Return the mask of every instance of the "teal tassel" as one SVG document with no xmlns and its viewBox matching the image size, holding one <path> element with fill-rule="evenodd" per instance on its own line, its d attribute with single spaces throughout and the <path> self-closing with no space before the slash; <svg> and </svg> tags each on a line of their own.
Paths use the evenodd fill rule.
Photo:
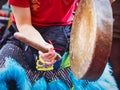
<svg viewBox="0 0 120 90">
<path fill-rule="evenodd" d="M 66 84 L 59 80 L 54 80 L 56 81 L 52 81 L 52 82 L 48 84 L 47 90 L 70 90 L 66 85 Z"/>
<path fill-rule="evenodd" d="M 8 90 L 7 87 L 6 83 L 4 82 L 0 82 L 0 90 Z"/>
<path fill-rule="evenodd" d="M 77 77 L 76 79 L 72 73 L 71 72 L 70 77 L 71 77 L 74 84 L 74 90 L 119 90 L 116 84 L 114 77 L 112 75 L 112 71 L 109 65 L 107 64 L 105 69 L 102 75 L 98 80 L 94 81 L 80 80 L 77 79 Z"/>
<path fill-rule="evenodd" d="M 46 90 L 47 88 L 47 83 L 44 78 L 41 78 L 37 81 L 36 82 L 33 86 L 32 90 Z"/>
<path fill-rule="evenodd" d="M 13 58 L 9 57 L 4 60 L 6 60 L 3 67 L 0 68 L 0 90 L 8 90 L 6 83 L 6 81 L 13 80 L 17 81 L 16 82 L 17 88 L 17 90 L 70 90 L 65 83 L 60 80 L 53 81 L 51 82 L 47 85 L 47 83 L 44 78 L 40 78 L 38 81 L 37 80 L 33 86 L 32 88 L 32 86 L 29 79 L 28 79 L 27 75 L 25 71 L 20 64 L 16 62 Z M 116 83 L 113 76 L 112 77 L 112 72 L 111 67 L 107 64 L 105 69 L 103 73 L 99 79 L 95 81 L 79 80 L 76 78 L 75 77 L 72 73 L 73 72 L 69 73 L 71 74 L 69 75 L 72 80 L 72 81 L 74 85 L 74 90 L 120 90 L 117 87 Z"/>
<path fill-rule="evenodd" d="M 4 67 L 0 68 L 0 83 L 11 80 L 15 80 L 16 81 L 17 89 L 18 90 L 30 90 L 31 88 L 31 84 L 28 78 L 27 77 L 27 76 L 24 70 L 20 65 L 20 64 L 17 63 L 14 59 L 10 57 L 8 59 L 6 56 L 5 60 L 6 60 L 4 64 Z"/>
</svg>

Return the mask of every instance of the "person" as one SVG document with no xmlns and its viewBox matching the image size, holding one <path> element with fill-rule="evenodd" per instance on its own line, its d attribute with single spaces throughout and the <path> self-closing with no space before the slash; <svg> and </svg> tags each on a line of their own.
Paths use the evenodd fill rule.
<svg viewBox="0 0 120 90">
<path fill-rule="evenodd" d="M 54 3 L 49 1 L 49 2 L 47 5 L 45 1 L 44 1 L 32 0 L 29 4 L 28 0 L 24 5 L 22 1 L 20 1 L 20 2 L 13 0 L 9 0 L 9 2 L 11 5 L 12 11 L 14 15 L 16 21 L 16 25 L 18 29 L 18 31 L 25 35 L 29 38 L 31 38 L 31 40 L 35 40 L 39 42 L 48 49 L 49 52 L 44 55 L 43 56 L 41 52 L 41 57 L 47 60 L 47 59 L 51 60 L 52 58 L 53 60 L 56 55 L 54 48 L 59 48 L 62 49 L 58 51 L 60 54 L 61 56 L 67 49 L 69 44 L 68 43 L 67 38 L 68 40 L 67 35 L 64 34 L 65 30 L 69 33 L 70 31 L 71 24 L 73 19 L 73 15 L 72 15 L 75 5 L 75 1 L 73 0 L 69 1 L 71 2 L 63 1 L 59 1 L 60 5 L 64 5 L 62 6 L 64 7 L 62 8 L 57 4 L 53 5 L 53 4 Z M 50 39 L 53 44 L 53 45 L 46 42 Z M 65 12 L 62 12 L 62 10 L 64 8 L 66 8 Z M 55 7 L 57 7 L 58 11 L 57 12 L 54 8 Z M 50 8 L 46 7 L 49 5 L 51 5 Z M 63 31 L 61 30 L 57 30 L 59 29 L 63 29 Z M 44 37 L 46 41 L 43 40 Z M 40 29 L 44 29 L 45 30 L 40 30 Z M 48 33 L 52 33 L 51 35 Z M 52 39 L 54 39 L 55 37 L 55 40 L 52 40 Z M 24 14 L 22 13 L 23 11 L 24 13 Z M 39 30 L 40 32 L 40 33 L 38 32 Z M 44 35 L 44 36 L 40 36 L 42 35 Z M 56 45 L 60 44 L 59 45 L 59 46 Z M 50 17 L 52 16 L 53 18 Z M 55 6 L 53 7 L 51 6 Z M 19 6 L 18 4 L 19 3 Z M 50 29 L 52 30 L 49 30 Z M 67 29 L 69 30 L 66 30 Z M 61 32 L 58 32 L 59 31 Z M 41 32 L 41 35 L 40 34 Z M 45 35 L 46 34 L 48 35 Z M 55 35 L 52 35 L 53 34 Z M 64 36 L 61 36 L 62 35 Z M 64 38 L 61 38 L 62 37 Z M 53 46 L 54 44 L 54 47 Z"/>
<path fill-rule="evenodd" d="M 63 0 L 52 0 L 54 1 L 48 0 L 47 3 L 43 0 L 30 0 L 32 1 L 26 0 L 8 0 L 9 3 L 11 7 L 13 15 L 13 20 L 8 30 L 9 32 L 7 36 L 6 41 L 7 41 L 5 45 L 1 48 L 0 55 L 0 59 L 1 57 L 0 63 L 6 62 L 5 61 L 5 57 L 7 57 L 9 56 L 13 58 L 22 65 L 25 69 L 29 78 L 30 78 L 33 83 L 39 78 L 37 77 L 42 77 L 44 74 L 44 77 L 46 77 L 47 82 L 53 81 L 53 79 L 58 79 L 58 77 L 54 74 L 56 71 L 60 66 L 61 60 L 55 60 L 56 55 L 59 54 L 62 56 L 69 49 L 70 35 L 71 26 L 73 21 L 73 16 L 74 18 L 73 11 L 75 10 L 76 4 L 76 0 L 69 0 L 71 1 Z M 18 31 L 27 37 L 31 39 L 31 41 L 35 41 L 39 43 L 43 46 L 48 49 L 48 53 L 44 53 L 35 49 L 27 44 L 24 43 L 14 37 L 14 33 Z M 45 72 L 46 68 L 43 67 L 42 69 L 39 64 L 37 69 L 36 66 L 36 62 L 37 62 L 36 58 L 40 58 L 38 59 L 44 61 L 45 64 L 48 63 L 50 64 L 45 66 L 46 67 L 50 65 L 54 65 L 54 70 L 50 70 L 52 69 L 51 67 L 49 71 Z M 65 80 L 69 88 L 73 88 L 72 87 L 69 77 L 67 81 Z M 65 75 L 63 74 L 65 78 L 68 76 L 66 72 L 70 72 L 70 68 L 66 68 L 65 71 Z M 39 76 L 34 75 L 34 71 L 37 71 L 38 69 Z M 64 73 L 64 71 L 62 70 L 58 72 L 60 72 Z M 32 69 L 31 73 L 28 72 Z M 11 49 L 12 47 L 12 51 Z"/>
<path fill-rule="evenodd" d="M 109 60 L 113 70 L 113 76 L 115 76 L 115 78 L 119 88 L 120 88 L 120 67 L 119 69 L 120 61 L 120 53 L 119 55 L 120 49 L 120 9 L 119 8 L 120 4 L 120 0 L 116 0 L 116 1 L 112 3 L 113 15 L 114 20 L 113 27 L 113 36 L 112 45 L 110 58 L 109 59 L 111 60 Z"/>
<path fill-rule="evenodd" d="M 0 63 L 0 67 L 7 67 L 6 65 L 11 66 L 8 64 L 15 60 L 12 60 L 5 57 L 10 57 L 14 59 L 23 67 L 24 67 L 26 73 L 31 82 L 34 83 L 41 77 L 44 77 L 47 82 L 48 83 L 59 79 L 67 85 L 67 87 L 72 89 L 72 85 L 70 77 L 68 77 L 70 72 L 70 67 L 65 68 L 63 69 L 59 69 L 62 62 L 61 60 L 57 60 L 55 59 L 58 53 L 62 56 L 63 56 L 65 52 L 69 51 L 70 37 L 71 26 L 73 21 L 74 16 L 73 14 L 76 7 L 76 1 L 78 0 L 47 0 L 47 2 L 43 0 L 8 0 L 9 3 L 11 7 L 13 15 L 13 20 L 10 27 L 9 27 L 7 35 L 4 36 L 8 37 L 4 39 L 5 42 L 3 46 L 0 51 L 0 59 L 1 57 Z M 46 48 L 47 48 L 48 52 L 44 53 L 42 51 L 38 50 L 37 50 L 29 45 L 15 38 L 14 35 L 15 32 L 20 32 L 20 33 L 33 41 L 35 41 Z M 6 83 L 10 89 L 11 83 L 11 81 Z M 49 69 L 49 65 L 55 67 L 53 68 L 55 69 L 51 68 L 48 70 L 45 68 L 48 67 Z M 62 88 L 64 88 L 64 87 L 60 86 L 61 90 L 67 90 Z M 28 89 L 21 89 L 24 90 L 30 90 Z M 16 85 L 13 82 L 12 85 Z M 37 61 L 41 61 L 39 62 L 37 64 Z M 44 64 L 46 65 L 44 67 L 43 63 Z M 11 74 L 11 78 L 13 77 Z M 57 87 L 57 85 L 53 87 Z M 57 84 L 60 85 L 62 84 Z M 50 86 L 49 89 L 50 90 Z"/>
</svg>

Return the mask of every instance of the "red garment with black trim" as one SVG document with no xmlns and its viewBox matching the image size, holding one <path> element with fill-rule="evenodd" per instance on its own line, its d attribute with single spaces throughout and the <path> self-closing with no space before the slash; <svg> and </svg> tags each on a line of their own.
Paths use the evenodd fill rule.
<svg viewBox="0 0 120 90">
<path fill-rule="evenodd" d="M 32 24 L 36 26 L 45 26 L 60 25 L 68 25 L 72 23 L 73 19 L 73 12 L 75 8 L 76 0 L 9 0 L 9 4 L 12 5 L 16 6 L 23 7 L 25 8 L 30 6 L 31 10 L 32 20 Z"/>
</svg>

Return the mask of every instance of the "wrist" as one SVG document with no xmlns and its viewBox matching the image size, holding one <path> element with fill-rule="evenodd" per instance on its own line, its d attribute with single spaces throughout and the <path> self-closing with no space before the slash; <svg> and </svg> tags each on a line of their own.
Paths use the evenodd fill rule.
<svg viewBox="0 0 120 90">
<path fill-rule="evenodd" d="M 44 46 L 45 47 L 48 49 L 54 49 L 54 46 L 53 45 L 49 43 L 45 43 Z"/>
</svg>

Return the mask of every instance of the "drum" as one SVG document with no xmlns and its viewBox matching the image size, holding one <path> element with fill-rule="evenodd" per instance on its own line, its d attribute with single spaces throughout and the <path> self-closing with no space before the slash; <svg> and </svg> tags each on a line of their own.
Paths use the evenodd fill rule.
<svg viewBox="0 0 120 90">
<path fill-rule="evenodd" d="M 112 38 L 112 33 L 113 21 L 111 5 L 109 1 L 110 0 L 81 0 L 75 13 L 75 15 L 73 23 L 71 32 L 70 45 L 70 60 L 71 68 L 73 72 L 74 75 L 79 79 L 96 80 L 100 77 L 103 72 L 109 57 L 111 48 Z"/>
</svg>

